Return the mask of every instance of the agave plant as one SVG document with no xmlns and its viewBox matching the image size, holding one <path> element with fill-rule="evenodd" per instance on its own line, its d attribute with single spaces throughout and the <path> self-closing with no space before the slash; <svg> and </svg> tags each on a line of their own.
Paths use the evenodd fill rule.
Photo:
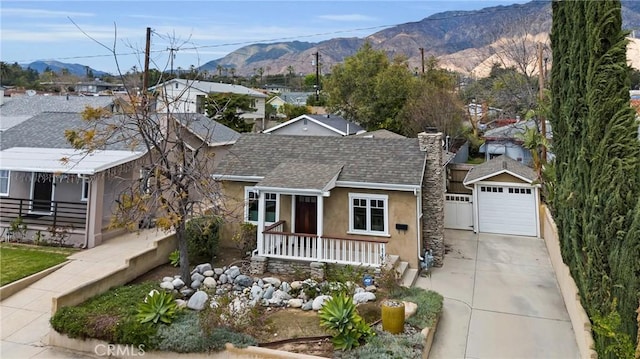
<svg viewBox="0 0 640 359">
<path fill-rule="evenodd" d="M 331 332 L 333 336 L 332 341 L 336 349 L 345 350 L 351 349 L 360 345 L 360 341 L 367 339 L 375 334 L 360 315 L 356 312 L 356 307 L 350 296 L 341 293 L 336 295 L 324 303 L 323 307 L 319 310 L 320 325 Z"/>
<path fill-rule="evenodd" d="M 161 323 L 170 324 L 175 317 L 179 309 L 172 294 L 163 291 L 159 292 L 155 290 L 146 295 L 144 302 L 139 304 L 137 318 L 142 323 L 151 322 L 155 324 Z"/>
</svg>

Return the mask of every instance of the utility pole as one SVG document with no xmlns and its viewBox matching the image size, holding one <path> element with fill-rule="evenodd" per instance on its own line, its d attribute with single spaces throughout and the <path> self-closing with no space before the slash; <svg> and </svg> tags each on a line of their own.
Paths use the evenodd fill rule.
<svg viewBox="0 0 640 359">
<path fill-rule="evenodd" d="M 543 48 L 542 43 L 537 43 L 538 53 L 538 61 L 539 83 L 539 99 L 540 105 L 544 98 L 544 78 L 545 76 L 543 64 Z M 546 119 L 540 115 L 540 127 L 541 133 L 544 139 L 546 139 Z M 546 146 L 542 146 L 541 153 L 542 163 L 546 163 L 547 159 L 547 151 Z"/>
<path fill-rule="evenodd" d="M 151 36 L 151 28 L 147 26 L 146 31 L 146 35 L 145 58 L 144 64 L 143 83 L 143 91 L 144 97 L 146 100 L 146 95 L 148 87 L 149 75 L 150 48 Z"/>
<path fill-rule="evenodd" d="M 424 48 L 420 47 L 422 48 L 419 48 L 421 55 L 421 64 L 422 74 L 424 77 L 425 71 L 424 52 Z"/>
<path fill-rule="evenodd" d="M 320 84 L 319 71 L 320 67 L 319 62 L 319 53 L 318 51 L 314 53 L 315 57 L 316 73 L 316 81 L 315 85 L 316 95 L 316 102 L 320 101 L 319 100 Z"/>
</svg>

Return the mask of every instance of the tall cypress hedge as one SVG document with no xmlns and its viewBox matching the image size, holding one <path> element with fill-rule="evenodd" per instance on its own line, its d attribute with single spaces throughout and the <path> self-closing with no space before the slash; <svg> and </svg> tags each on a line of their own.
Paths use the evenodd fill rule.
<svg viewBox="0 0 640 359">
<path fill-rule="evenodd" d="M 620 1 L 556 1 L 552 2 L 553 20 L 551 39 L 554 61 L 551 76 L 552 109 L 550 119 L 554 133 L 554 152 L 556 156 L 556 166 L 554 214 L 558 227 L 563 258 L 569 266 L 579 288 L 583 304 L 594 325 L 597 350 L 601 357 L 618 357 L 627 355 L 629 346 L 636 341 L 637 327 L 635 311 L 640 293 L 640 142 L 637 137 L 638 123 L 629 101 L 630 84 L 626 62 L 626 41 L 622 26 Z M 611 329 L 613 333 L 601 329 Z"/>
</svg>

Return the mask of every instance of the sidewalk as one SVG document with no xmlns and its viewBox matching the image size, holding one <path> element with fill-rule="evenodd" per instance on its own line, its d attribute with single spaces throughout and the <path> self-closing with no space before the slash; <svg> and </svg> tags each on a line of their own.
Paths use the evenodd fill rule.
<svg viewBox="0 0 640 359">
<path fill-rule="evenodd" d="M 450 358 L 563 358 L 580 358 L 573 329 L 543 240 L 538 238 L 485 234 L 476 234 L 470 231 L 446 230 L 445 241 L 449 250 L 445 257 L 443 268 L 433 268 L 430 277 L 419 277 L 415 286 L 434 290 L 445 296 L 443 312 L 438 325 L 430 355 L 431 359 Z"/>
<path fill-rule="evenodd" d="M 50 327 L 49 320 L 51 316 L 52 298 L 61 294 L 74 287 L 93 280 L 124 265 L 127 258 L 154 247 L 154 240 L 164 234 L 153 229 L 140 232 L 140 234 L 130 233 L 111 239 L 96 247 L 76 253 L 69 257 L 70 263 L 10 297 L 0 302 L 0 355 L 1 359 L 52 358 L 93 358 L 98 357 L 47 346 Z"/>
</svg>

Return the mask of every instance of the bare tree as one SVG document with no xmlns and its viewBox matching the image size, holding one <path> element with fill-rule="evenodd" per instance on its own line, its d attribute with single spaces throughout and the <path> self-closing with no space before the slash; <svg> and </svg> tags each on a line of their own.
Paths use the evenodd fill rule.
<svg viewBox="0 0 640 359">
<path fill-rule="evenodd" d="M 160 91 L 152 95 L 144 89 L 139 93 L 127 87 L 126 106 L 121 107 L 121 113 L 113 114 L 100 109 L 87 108 L 82 115 L 87 125 L 83 128 L 66 130 L 66 137 L 75 148 L 83 150 L 88 154 L 102 149 L 109 144 L 118 143 L 132 150 L 143 151 L 147 153 L 140 159 L 140 178 L 130 180 L 119 194 L 116 201 L 111 225 L 135 230 L 153 216 L 156 226 L 163 230 L 175 232 L 180 252 L 180 265 L 183 282 L 190 284 L 189 258 L 187 251 L 186 224 L 192 217 L 207 213 L 215 215 L 220 214 L 220 191 L 217 183 L 211 176 L 213 161 L 213 152 L 208 149 L 218 124 L 202 115 L 191 113 L 177 113 L 177 106 L 181 103 L 179 99 Z M 114 40 L 113 48 L 99 43 L 109 50 L 113 56 L 121 78 L 125 76 L 120 72 Z M 155 101 L 163 102 L 163 113 L 158 113 L 153 105 Z"/>
</svg>

